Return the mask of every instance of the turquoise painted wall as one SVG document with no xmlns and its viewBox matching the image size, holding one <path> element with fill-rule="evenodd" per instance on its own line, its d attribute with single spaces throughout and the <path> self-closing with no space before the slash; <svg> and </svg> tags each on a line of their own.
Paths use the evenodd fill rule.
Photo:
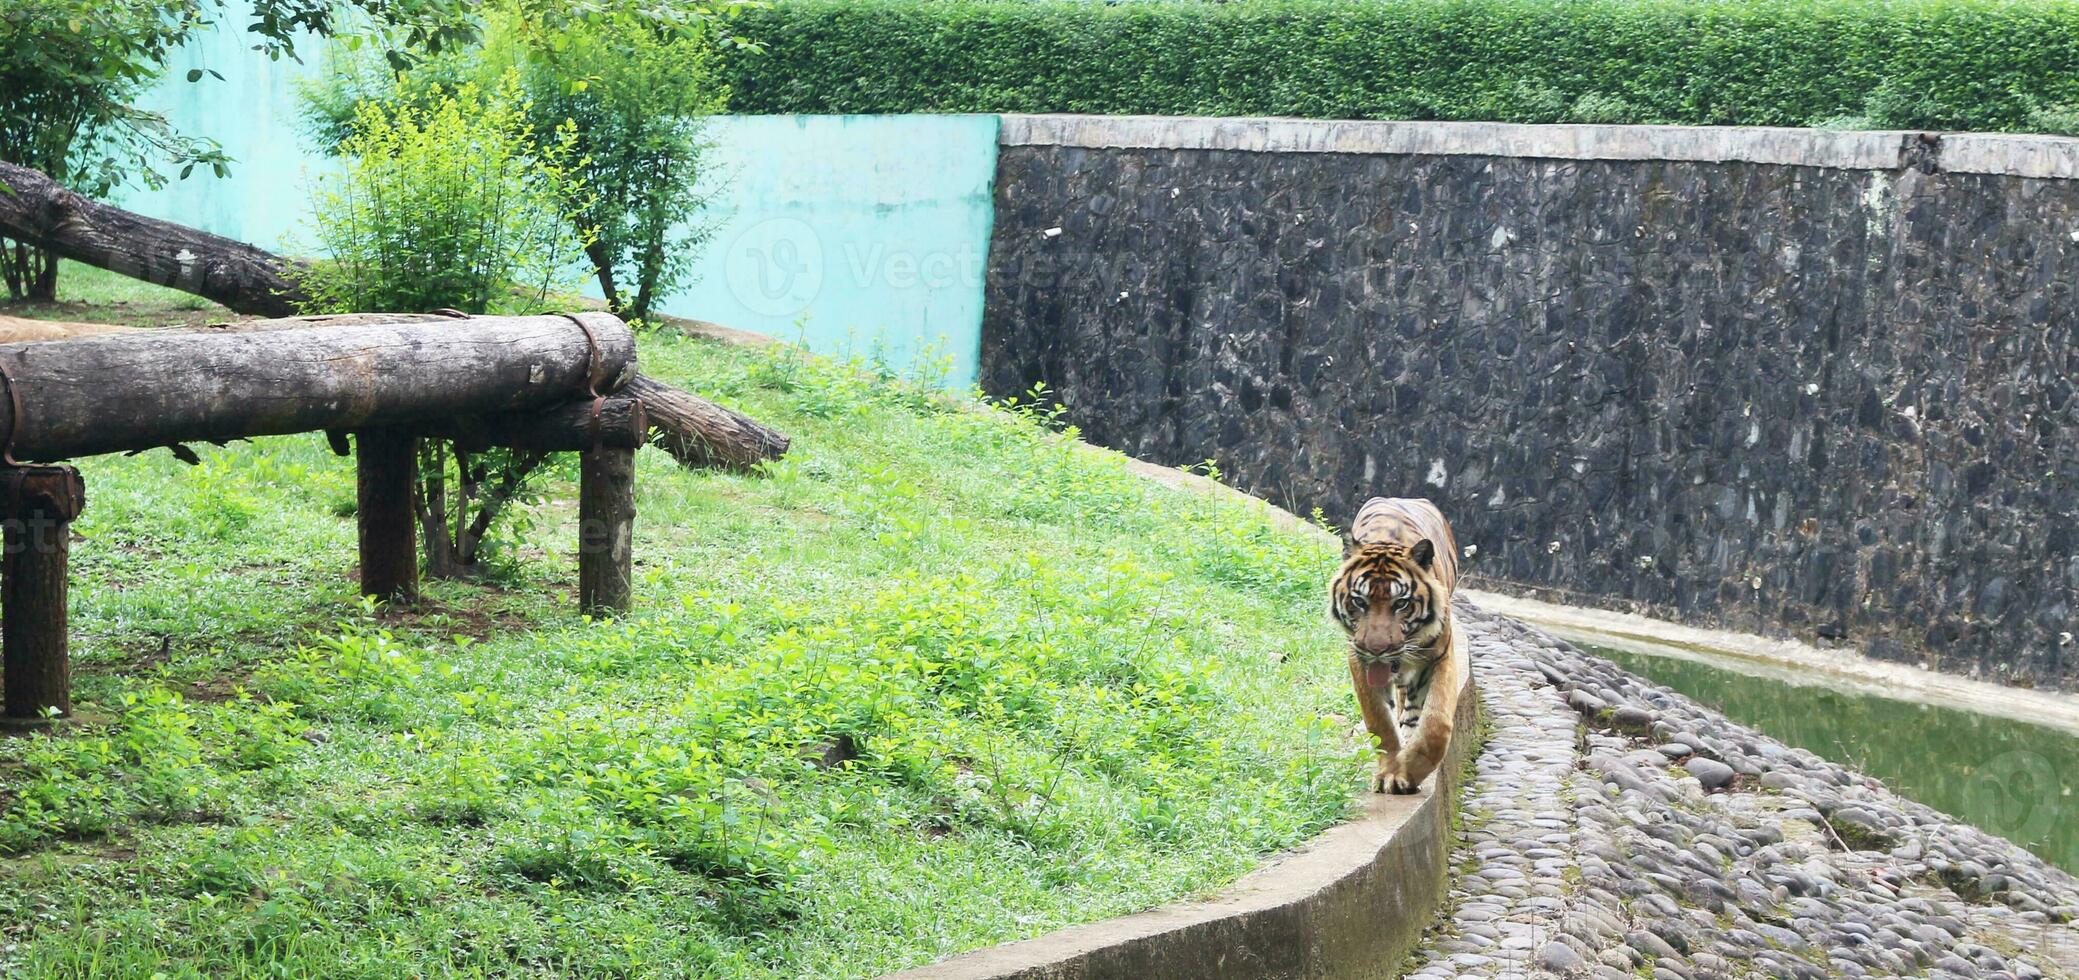
<svg viewBox="0 0 2079 980">
<path fill-rule="evenodd" d="M 698 281 L 664 300 L 662 311 L 799 341 L 824 354 L 876 357 L 897 368 L 912 368 L 921 356 L 951 359 L 945 383 L 962 388 L 975 381 L 999 119 L 993 116 L 745 116 L 712 120 L 717 194 L 706 216 L 715 232 L 697 262 Z M 133 190 L 123 198 L 130 208 L 271 248 L 309 251 L 308 200 L 312 177 L 331 164 L 308 151 L 297 116 L 296 83 L 320 70 L 319 45 L 306 45 L 305 64 L 267 61 L 234 31 L 205 34 L 183 52 L 148 102 L 186 132 L 217 139 L 235 161 L 228 179 L 199 172 L 156 191 Z M 215 69 L 226 77 L 188 83 L 185 72 L 194 66 Z"/>
<path fill-rule="evenodd" d="M 664 304 L 665 311 L 803 341 L 815 351 L 881 357 L 892 366 L 907 367 L 920 355 L 951 358 L 950 385 L 972 384 L 978 359 L 985 265 L 993 214 L 993 187 L 999 119 L 993 116 L 754 116 L 717 119 L 713 128 L 724 186 L 715 215 L 722 221 L 699 262 L 699 281 Z"/>
<path fill-rule="evenodd" d="M 310 154 L 297 117 L 296 82 L 317 75 L 322 64 L 319 44 L 304 43 L 305 62 L 273 61 L 254 51 L 240 30 L 205 30 L 175 55 L 165 79 L 143 101 L 144 107 L 163 113 L 182 133 L 216 139 L 234 160 L 230 177 L 221 179 L 199 169 L 186 180 L 172 180 L 159 190 L 134 190 L 122 197 L 126 207 L 271 249 L 308 248 L 308 204 L 311 175 L 329 166 L 329 160 Z M 208 68 L 223 75 L 223 81 L 207 75 L 192 84 L 185 77 L 192 68 Z"/>
</svg>

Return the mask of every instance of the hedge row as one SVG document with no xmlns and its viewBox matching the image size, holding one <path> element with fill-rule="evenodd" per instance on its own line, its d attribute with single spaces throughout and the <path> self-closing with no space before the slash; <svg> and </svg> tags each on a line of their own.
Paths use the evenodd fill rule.
<svg viewBox="0 0 2079 980">
<path fill-rule="evenodd" d="M 1257 0 L 1106 3 L 1087 0 L 781 0 L 744 15 L 737 28 L 765 45 L 763 53 L 731 56 L 732 111 L 752 113 L 1042 112 L 1764 125 L 2058 131 L 2079 130 L 2079 3 L 2066 0 Z"/>
</svg>

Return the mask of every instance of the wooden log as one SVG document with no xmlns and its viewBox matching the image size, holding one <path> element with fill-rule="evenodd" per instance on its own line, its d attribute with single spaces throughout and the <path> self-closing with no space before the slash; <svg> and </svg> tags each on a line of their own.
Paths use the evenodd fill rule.
<svg viewBox="0 0 2079 980">
<path fill-rule="evenodd" d="M 297 264 L 241 242 L 93 201 L 68 189 L 37 170 L 0 161 L 0 236 L 52 250 L 63 257 L 204 297 L 239 311 L 277 317 L 297 311 L 304 295 L 293 274 Z"/>
<path fill-rule="evenodd" d="M 625 390 L 643 401 L 651 427 L 657 431 L 657 444 L 685 465 L 695 467 L 717 467 L 747 472 L 760 463 L 781 458 L 790 446 L 788 437 L 756 420 L 669 385 L 638 375 Z"/>
<path fill-rule="evenodd" d="M 459 418 L 418 427 L 421 436 L 449 439 L 468 452 L 494 446 L 545 452 L 571 452 L 588 450 L 596 445 L 624 449 L 637 449 L 645 443 L 648 425 L 644 402 L 625 391 L 602 399 L 595 418 L 593 399 L 583 398 L 533 412 Z"/>
<path fill-rule="evenodd" d="M 4 529 L 0 537 L 0 662 L 0 677 L 4 677 L 4 703 L 0 703 L 0 719 L 15 724 L 34 723 L 71 713 L 67 606 L 70 526 L 85 504 L 84 483 L 73 467 L 11 467 L 0 470 L 0 510 L 4 510 Z"/>
<path fill-rule="evenodd" d="M 380 428 L 356 432 L 357 500 L 357 523 L 361 594 L 400 604 L 416 602 L 419 592 L 419 567 L 416 543 L 417 519 L 413 505 L 418 438 L 404 429 Z"/>
<path fill-rule="evenodd" d="M 622 390 L 642 399 L 649 428 L 654 431 L 654 443 L 687 467 L 750 471 L 761 463 L 782 458 L 790 445 L 789 437 L 755 419 L 688 392 L 637 373 Z M 244 321 L 210 326 L 210 330 L 235 332 L 276 330 L 314 326 L 350 326 L 387 318 L 408 318 L 414 321 L 439 321 L 447 318 L 437 314 L 343 314 Z M 582 449 L 586 446 L 515 445 L 519 448 Z"/>
<path fill-rule="evenodd" d="M 633 333 L 611 314 L 584 313 L 580 324 L 565 316 L 484 317 L 454 320 L 226 333 L 124 333 L 44 343 L 0 344 L 0 381 L 12 387 L 11 399 L 0 400 L 0 427 L 18 460 L 56 460 L 201 440 L 215 441 L 325 429 L 358 429 L 540 408 L 583 394 L 617 391 L 633 375 L 636 355 Z"/>
<path fill-rule="evenodd" d="M 185 226 L 154 219 L 79 197 L 34 169 L 0 162 L 0 235 L 51 248 L 78 261 L 208 298 L 238 313 L 280 318 L 303 308 L 308 298 L 295 280 L 304 263 Z M 657 431 L 657 444 L 689 467 L 713 466 L 746 469 L 784 454 L 788 438 L 754 420 L 686 391 L 651 381 L 659 397 L 652 397 L 651 424 Z M 368 316 L 395 323 L 399 314 L 351 314 L 344 317 L 294 318 L 290 321 L 252 321 L 225 327 L 233 331 L 276 329 L 326 320 L 342 326 Z M 20 331 L 40 339 L 56 330 L 34 328 Z M 0 342 L 33 338 L 8 336 L 0 323 Z"/>
<path fill-rule="evenodd" d="M 632 599 L 632 528 L 634 516 L 634 449 L 601 447 L 582 453 L 579 507 L 579 608 L 590 614 L 609 614 L 627 611 Z"/>
</svg>

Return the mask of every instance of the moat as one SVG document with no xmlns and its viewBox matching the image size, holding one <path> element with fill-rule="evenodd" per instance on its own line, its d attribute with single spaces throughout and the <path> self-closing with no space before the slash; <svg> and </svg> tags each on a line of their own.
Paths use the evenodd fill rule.
<svg viewBox="0 0 2079 980">
<path fill-rule="evenodd" d="M 2012 840 L 2068 871 L 2079 871 L 2079 737 L 2065 730 L 1911 701 L 1844 691 L 1817 683 L 1799 684 L 1774 671 L 1765 677 L 1741 671 L 1738 660 L 1651 654 L 1604 647 L 1586 648 L 1628 670 L 1674 689 L 1754 729 L 1877 777 L 1901 794 Z"/>
</svg>

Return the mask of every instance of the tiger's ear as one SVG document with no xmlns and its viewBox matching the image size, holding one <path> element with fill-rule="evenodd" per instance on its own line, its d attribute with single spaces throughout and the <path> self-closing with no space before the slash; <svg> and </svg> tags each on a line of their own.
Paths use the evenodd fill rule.
<svg viewBox="0 0 2079 980">
<path fill-rule="evenodd" d="M 1409 549 L 1409 557 L 1420 567 L 1426 570 L 1432 568 L 1435 558 L 1435 549 L 1433 543 L 1425 537 Z"/>
<path fill-rule="evenodd" d="M 1358 549 L 1358 543 L 1349 529 L 1344 529 L 1341 533 L 1342 551 L 1343 557 L 1347 559 Z"/>
</svg>

